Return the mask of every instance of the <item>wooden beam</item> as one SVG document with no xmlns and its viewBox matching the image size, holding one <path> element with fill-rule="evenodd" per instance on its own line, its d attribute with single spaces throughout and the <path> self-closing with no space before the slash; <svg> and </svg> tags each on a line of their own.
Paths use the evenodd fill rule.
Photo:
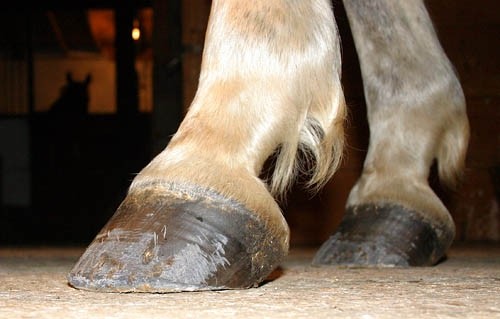
<svg viewBox="0 0 500 319">
<path fill-rule="evenodd" d="M 159 0 L 153 0 L 154 17 L 153 38 L 153 57 L 154 61 L 153 78 L 153 101 L 154 105 L 152 122 L 153 146 L 153 153 L 157 153 L 163 149 L 177 129 L 181 120 L 182 114 L 182 64 L 181 25 L 181 0 L 171 0 L 167 1 Z"/>
</svg>

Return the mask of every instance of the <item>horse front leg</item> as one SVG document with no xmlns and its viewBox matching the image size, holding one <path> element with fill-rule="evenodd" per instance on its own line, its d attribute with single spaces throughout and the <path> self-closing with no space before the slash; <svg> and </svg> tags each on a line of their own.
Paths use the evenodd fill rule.
<svg viewBox="0 0 500 319">
<path fill-rule="evenodd" d="M 376 0 L 368 1 L 344 0 L 361 66 L 370 131 L 369 147 L 362 174 L 349 195 L 345 215 L 338 229 L 322 247 L 314 259 L 314 264 L 391 265 L 405 266 L 412 265 L 432 265 L 442 257 L 454 238 L 454 224 L 448 211 L 429 186 L 428 178 L 431 165 L 436 159 L 441 179 L 452 185 L 463 167 L 469 134 L 469 129 L 462 89 L 451 65 L 439 43 L 427 12 L 422 1 Z"/>
<path fill-rule="evenodd" d="M 69 283 L 76 288 L 101 291 L 138 291 L 161 292 L 252 287 L 265 279 L 287 253 L 289 237 L 288 227 L 272 195 L 285 192 L 297 169 L 296 158 L 300 148 L 318 164 L 310 174 L 312 185 L 321 185 L 331 176 L 340 156 L 343 138 L 342 129 L 344 109 L 340 78 L 340 53 L 334 18 L 328 1 L 271 1 L 222 0 L 213 1 L 208 25 L 198 90 L 186 116 L 167 148 L 149 163 L 134 180 L 126 197 L 115 214 L 87 249 L 69 275 Z M 269 185 L 259 178 L 264 163 L 274 152 L 278 152 L 275 171 Z"/>
</svg>

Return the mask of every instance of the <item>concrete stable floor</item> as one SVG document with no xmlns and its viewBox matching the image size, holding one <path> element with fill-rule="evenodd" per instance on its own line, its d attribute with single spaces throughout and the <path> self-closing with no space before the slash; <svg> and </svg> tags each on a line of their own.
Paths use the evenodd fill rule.
<svg viewBox="0 0 500 319">
<path fill-rule="evenodd" d="M 0 318 L 213 318 L 436 318 L 500 318 L 500 245 L 455 245 L 450 251 L 447 260 L 433 267 L 403 269 L 393 268 L 376 269 L 358 268 L 311 267 L 309 263 L 315 250 L 292 249 L 288 258 L 266 283 L 257 288 L 211 292 L 199 292 L 164 294 L 118 294 L 87 292 L 74 289 L 67 285 L 65 277 L 82 252 L 82 249 L 52 248 L 26 249 L 0 248 Z"/>
</svg>

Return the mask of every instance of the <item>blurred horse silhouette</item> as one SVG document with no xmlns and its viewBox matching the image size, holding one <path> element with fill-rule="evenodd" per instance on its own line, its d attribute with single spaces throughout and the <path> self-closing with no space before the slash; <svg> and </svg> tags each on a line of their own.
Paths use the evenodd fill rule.
<svg viewBox="0 0 500 319">
<path fill-rule="evenodd" d="M 60 97 L 51 105 L 50 110 L 51 114 L 72 115 L 78 115 L 82 116 L 87 113 L 89 98 L 88 87 L 91 81 L 91 73 L 88 74 L 83 81 L 75 81 L 72 76 L 71 72 L 66 72 L 66 84 L 61 89 Z"/>
</svg>

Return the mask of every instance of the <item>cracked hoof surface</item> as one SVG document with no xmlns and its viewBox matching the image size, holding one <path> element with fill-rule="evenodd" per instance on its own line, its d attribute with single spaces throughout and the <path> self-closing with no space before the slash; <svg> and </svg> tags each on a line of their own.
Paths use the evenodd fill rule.
<svg viewBox="0 0 500 319">
<path fill-rule="evenodd" d="M 313 260 L 313 265 L 376 266 L 399 266 L 399 267 L 432 265 L 438 262 L 444 255 L 446 250 L 453 240 L 454 230 L 438 225 L 433 225 L 428 221 L 424 220 L 417 212 L 399 205 L 391 204 L 366 204 L 357 206 L 348 207 L 345 216 L 336 232 L 322 245 Z"/>
<path fill-rule="evenodd" d="M 124 200 L 113 217 L 97 236 L 68 275 L 69 284 L 78 289 L 111 292 L 167 292 L 247 288 L 257 285 L 265 279 L 286 255 L 288 246 L 288 238 L 279 227 L 274 227 L 265 224 L 256 213 L 250 211 L 240 203 L 209 190 L 190 186 L 154 185 L 145 189 L 132 191 Z"/>
</svg>

